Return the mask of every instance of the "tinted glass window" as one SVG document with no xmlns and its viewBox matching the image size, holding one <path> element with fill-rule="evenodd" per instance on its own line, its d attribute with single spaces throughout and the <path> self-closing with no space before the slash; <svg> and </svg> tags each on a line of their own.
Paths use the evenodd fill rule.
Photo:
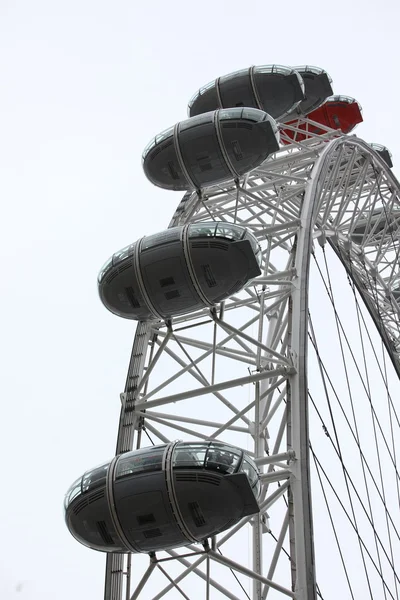
<svg viewBox="0 0 400 600">
<path fill-rule="evenodd" d="M 289 75 L 292 71 L 293 70 L 289 68 L 281 65 L 265 65 L 267 66 L 263 66 L 255 67 L 254 72 L 257 73 L 277 73 L 285 75 Z"/>
<path fill-rule="evenodd" d="M 375 151 L 380 152 L 387 149 L 386 147 L 380 144 L 376 143 L 373 143 L 369 144 Z"/>
<path fill-rule="evenodd" d="M 356 101 L 355 100 L 355 99 L 351 97 L 342 95 L 333 95 L 327 99 L 327 102 L 344 102 L 350 104 L 351 104 Z"/>
<path fill-rule="evenodd" d="M 116 479 L 128 476 L 134 473 L 138 473 L 150 471 L 158 471 L 162 469 L 162 461 L 166 445 L 139 449 L 121 456 L 116 467 Z"/>
<path fill-rule="evenodd" d="M 100 271 L 98 277 L 98 281 L 101 282 L 104 277 L 107 273 L 112 267 L 112 265 L 113 257 L 110 257 L 103 266 Z"/>
<path fill-rule="evenodd" d="M 249 240 L 253 250 L 256 255 L 259 251 L 260 253 L 260 247 L 258 242 L 254 235 L 251 232 L 247 231 L 246 230 L 245 239 Z"/>
<path fill-rule="evenodd" d="M 179 241 L 182 227 L 175 227 L 153 235 L 144 237 L 142 242 L 141 251 L 167 243 L 178 240 Z"/>
<path fill-rule="evenodd" d="M 174 453 L 173 464 L 174 467 L 204 467 L 204 463 L 208 447 L 208 444 L 201 445 L 193 444 L 179 444 L 175 449 Z"/>
<path fill-rule="evenodd" d="M 82 479 L 82 491 L 86 492 L 92 489 L 101 485 L 105 484 L 106 477 L 108 468 L 110 463 L 108 462 L 101 465 L 85 473 Z"/>
<path fill-rule="evenodd" d="M 172 136 L 174 131 L 174 126 L 173 126 L 156 136 L 155 140 L 155 144 L 158 144 L 168 138 Z"/>
<path fill-rule="evenodd" d="M 214 222 L 210 222 L 204 223 L 193 224 L 189 226 L 189 238 L 200 237 L 214 237 L 217 224 Z"/>
<path fill-rule="evenodd" d="M 240 107 L 235 107 L 237 108 L 222 109 L 219 113 L 219 120 L 222 121 L 230 119 L 241 119 L 243 114 L 244 109 Z M 250 111 L 255 110 L 257 114 L 257 109 L 246 109 Z"/>
<path fill-rule="evenodd" d="M 133 254 L 133 252 L 135 244 L 131 244 L 116 252 L 113 256 L 112 261 L 113 265 L 117 265 L 116 264 L 121 262 L 128 257 L 128 256 Z"/>
<path fill-rule="evenodd" d="M 257 470 L 254 464 L 253 464 L 245 457 L 244 459 L 240 470 L 244 472 L 247 476 L 249 480 L 251 487 L 254 488 L 256 487 L 259 480 L 259 478 Z"/>
<path fill-rule="evenodd" d="M 173 461 L 173 467 L 204 467 L 206 455 L 209 445 L 209 443 L 180 443 L 175 447 Z"/>
<path fill-rule="evenodd" d="M 222 83 L 228 81 L 232 79 L 235 79 L 241 76 L 248 75 L 249 70 L 247 69 L 243 69 L 236 71 L 229 74 L 221 77 L 220 79 L 220 83 Z"/>
<path fill-rule="evenodd" d="M 180 443 L 176 446 L 174 451 L 173 466 L 178 468 L 193 467 L 204 468 L 217 471 L 226 474 L 235 472 L 237 469 L 242 457 L 242 451 L 231 446 L 217 442 L 213 442 L 195 443 Z"/>
<path fill-rule="evenodd" d="M 239 450 L 233 450 L 231 446 L 221 444 L 211 443 L 206 458 L 206 468 L 224 473 L 231 473 L 235 472 L 240 460 L 242 456 L 242 452 Z"/>
<path fill-rule="evenodd" d="M 79 477 L 70 487 L 66 494 L 64 504 L 66 510 L 68 506 L 77 496 L 81 494 L 81 489 L 82 477 Z"/>
<path fill-rule="evenodd" d="M 207 113 L 195 116 L 191 117 L 191 118 L 181 122 L 179 126 L 179 131 L 182 132 L 186 130 L 194 128 L 205 123 L 212 123 L 213 119 L 213 114 Z"/>
<path fill-rule="evenodd" d="M 218 223 L 216 233 L 216 237 L 222 237 L 234 240 L 238 240 L 242 239 L 245 233 L 244 229 L 235 225 L 228 223 Z"/>
<path fill-rule="evenodd" d="M 190 109 L 198 98 L 209 90 L 215 86 L 215 81 L 213 81 L 199 89 L 199 91 L 190 99 L 189 104 L 189 109 Z"/>
<path fill-rule="evenodd" d="M 155 138 L 153 138 L 147 145 L 144 150 L 142 154 L 142 159 L 144 160 L 150 151 L 155 147 L 156 143 Z"/>
<path fill-rule="evenodd" d="M 398 275 L 391 281 L 392 290 L 396 290 L 396 291 L 400 289 L 400 275 Z"/>
</svg>

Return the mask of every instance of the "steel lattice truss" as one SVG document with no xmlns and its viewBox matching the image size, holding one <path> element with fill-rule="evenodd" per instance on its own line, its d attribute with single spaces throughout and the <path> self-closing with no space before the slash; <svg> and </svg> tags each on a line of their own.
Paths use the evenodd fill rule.
<svg viewBox="0 0 400 600">
<path fill-rule="evenodd" d="M 202 598 L 209 598 L 210 586 L 221 593 L 215 597 L 238 599 L 239 586 L 227 567 L 252 579 L 252 599 L 287 596 L 304 600 L 316 599 L 308 455 L 307 380 L 307 294 L 309 261 L 315 239 L 323 246 L 327 240 L 333 246 L 362 295 L 386 345 L 396 369 L 399 374 L 400 327 L 399 308 L 393 293 L 397 285 L 400 217 L 399 184 L 380 157 L 358 138 L 327 129 L 323 136 L 315 136 L 302 143 L 286 146 L 236 185 L 224 189 L 217 187 L 184 195 L 169 226 L 212 219 L 243 224 L 256 235 L 263 249 L 263 274 L 215 310 L 208 309 L 174 319 L 172 323 L 154 322 L 138 323 L 122 404 L 117 454 L 148 443 L 145 433 L 157 444 L 173 439 L 218 439 L 235 444 L 252 453 L 260 469 L 263 486 L 259 515 L 247 518 L 203 547 L 196 545 L 150 557 L 150 564 L 139 581 L 133 582 L 130 556 L 108 555 L 105 600 L 160 598 L 172 589 L 172 597 L 186 597 L 179 584 L 190 572 L 204 587 Z M 250 528 L 252 542 L 251 563 L 245 565 L 240 550 L 244 531 Z M 148 587 L 161 570 L 163 574 L 157 592 Z"/>
</svg>

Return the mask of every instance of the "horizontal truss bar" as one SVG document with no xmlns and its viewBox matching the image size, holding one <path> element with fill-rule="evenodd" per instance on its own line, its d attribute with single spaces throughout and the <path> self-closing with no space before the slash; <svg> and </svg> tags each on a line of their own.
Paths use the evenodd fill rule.
<svg viewBox="0 0 400 600">
<path fill-rule="evenodd" d="M 196 397 L 207 394 L 210 394 L 235 387 L 241 386 L 282 375 L 290 376 L 296 373 L 296 368 L 287 366 L 283 367 L 279 367 L 275 369 L 261 372 L 251 375 L 235 379 L 228 380 L 220 383 L 199 388 L 153 400 L 146 401 L 146 396 L 136 403 L 136 407 L 140 407 L 149 408 Z"/>
<path fill-rule="evenodd" d="M 209 550 L 208 553 L 211 558 L 217 562 L 237 571 L 249 577 L 257 580 L 282 593 L 290 597 L 294 598 L 296 597 L 296 593 L 276 583 L 241 565 L 232 560 L 227 558 L 226 556 L 222 556 L 212 550 Z"/>
</svg>

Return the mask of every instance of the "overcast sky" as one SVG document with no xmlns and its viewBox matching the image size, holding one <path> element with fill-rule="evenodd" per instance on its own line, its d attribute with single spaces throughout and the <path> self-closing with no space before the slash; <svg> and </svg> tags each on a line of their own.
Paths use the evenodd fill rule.
<svg viewBox="0 0 400 600">
<path fill-rule="evenodd" d="M 0 172 L 1 232 L 0 323 L 1 385 L 0 447 L 3 464 L 0 497 L 0 599 L 61 600 L 102 598 L 104 557 L 77 544 L 65 529 L 62 508 L 63 495 L 72 481 L 86 469 L 113 455 L 119 411 L 119 393 L 123 388 L 135 325 L 107 313 L 97 297 L 96 275 L 110 254 L 141 236 L 165 228 L 181 195 L 156 189 L 146 180 L 141 167 L 141 152 L 151 137 L 186 116 L 186 104 L 196 89 L 216 77 L 253 64 L 311 64 L 325 68 L 333 78 L 334 92 L 356 97 L 363 107 L 365 121 L 356 132 L 362 139 L 386 144 L 392 152 L 396 170 L 400 160 L 399 125 L 399 35 L 400 9 L 397 0 L 353 0 L 286 2 L 204 0 L 199 3 L 182 1 L 88 0 L 0 0 Z"/>
</svg>

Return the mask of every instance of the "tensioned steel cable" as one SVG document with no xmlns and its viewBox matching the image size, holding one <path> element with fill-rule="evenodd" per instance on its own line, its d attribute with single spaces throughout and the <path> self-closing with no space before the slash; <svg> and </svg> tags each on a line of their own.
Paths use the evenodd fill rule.
<svg viewBox="0 0 400 600">
<path fill-rule="evenodd" d="M 353 293 L 354 299 L 356 306 L 358 327 L 360 338 L 365 372 L 366 374 L 367 384 L 369 392 L 369 398 L 371 406 L 372 407 L 370 386 L 365 352 L 363 331 L 361 326 L 360 309 L 356 296 L 354 286 L 353 287 Z M 381 456 L 380 455 L 375 422 L 371 408 L 371 416 L 373 425 L 375 444 L 377 455 L 380 479 L 381 480 L 382 494 L 386 504 L 386 497 L 385 488 L 382 470 Z M 394 569 L 394 561 L 392 541 L 391 536 L 388 518 L 386 513 L 386 522 L 391 558 L 393 565 L 393 571 Z M 398 596 L 397 581 L 394 572 L 394 578 L 397 600 Z"/>
<path fill-rule="evenodd" d="M 394 529 L 395 529 L 397 537 L 399 537 L 398 533 L 395 527 L 392 519 L 390 515 L 387 510 L 385 498 L 380 493 L 378 487 L 377 490 L 382 501 L 385 507 L 386 514 L 386 518 L 390 518 L 392 524 Z M 354 437 L 354 433 L 350 424 L 343 410 L 343 408 L 336 393 L 335 393 L 336 397 L 339 402 L 339 404 L 346 419 L 348 425 Z M 397 578 L 398 580 L 396 573 L 395 575 L 393 560 L 393 554 L 391 551 L 392 557 L 392 563 L 389 559 L 385 550 L 384 550 L 386 557 L 388 560 L 389 564 L 391 564 L 393 571 L 395 579 L 395 582 Z M 370 470 L 367 461 L 366 464 L 369 471 L 371 477 L 373 481 L 375 486 L 377 487 L 376 481 L 375 480 Z M 318 410 L 317 412 L 323 424 L 324 430 L 326 430 L 326 427 Z M 361 448 L 359 443 L 357 444 L 358 446 L 364 462 L 365 458 L 362 453 Z M 324 281 L 324 278 L 322 274 L 317 261 L 316 262 L 322 278 Z M 332 298 L 327 288 L 328 295 L 330 298 L 332 303 Z M 330 384 L 333 390 L 335 391 L 331 381 L 330 380 Z M 329 270 L 326 266 L 328 274 L 329 276 Z M 397 594 L 397 584 L 396 586 L 396 596 Z M 336 311 L 336 315 L 337 317 L 337 313 Z M 325 280 L 324 283 L 326 283 Z M 329 434 L 328 437 L 330 437 Z M 373 525 L 373 523 L 370 524 Z"/>
<path fill-rule="evenodd" d="M 388 386 L 387 381 L 387 377 L 384 372 L 380 363 L 373 343 L 361 309 L 360 310 L 360 316 L 366 332 L 373 352 L 383 381 L 388 394 L 388 399 L 390 403 L 391 410 L 394 414 L 397 422 L 398 427 L 400 428 L 400 420 L 393 402 Z M 357 295 L 357 291 L 354 282 L 348 274 L 347 276 L 349 285 L 352 287 L 355 297 L 356 305 L 359 306 Z M 383 355 L 383 362 L 386 363 L 385 358 L 385 352 Z M 384 345 L 381 339 L 381 345 L 384 350 Z"/>
<path fill-rule="evenodd" d="M 245 594 L 248 599 L 249 600 L 251 600 L 250 596 L 249 596 L 244 587 L 240 581 L 236 574 L 232 568 L 229 569 L 239 584 L 241 588 Z M 223 556 L 224 556 L 219 548 L 218 547 L 218 551 L 222 557 Z"/>
<path fill-rule="evenodd" d="M 345 341 L 359 376 L 365 392 L 367 393 L 358 364 L 344 328 L 340 318 L 337 312 L 335 307 L 333 307 L 335 316 L 342 332 L 343 337 Z M 397 465 L 393 458 L 384 433 L 382 427 L 374 409 L 373 410 L 376 420 L 383 440 L 385 444 L 392 463 L 395 469 L 396 475 L 400 481 L 400 474 L 397 468 Z M 323 275 L 317 261 L 316 260 L 317 267 L 329 296 L 330 298 L 330 293 L 327 285 Z"/>
<path fill-rule="evenodd" d="M 292 559 L 288 551 L 282 546 L 280 551 L 285 554 L 289 561 L 292 562 Z M 317 595 L 322 599 L 320 600 L 324 600 L 324 599 L 320 590 L 318 583 L 316 583 L 316 591 Z M 273 534 L 271 530 L 270 529 L 268 533 L 269 533 L 276 543 L 278 542 L 278 538 Z"/>
<path fill-rule="evenodd" d="M 334 522 L 329 504 L 327 498 L 326 493 L 321 477 L 319 470 L 316 468 L 317 473 L 320 484 L 328 513 L 333 531 L 341 560 L 350 592 L 352 598 L 355 600 L 353 590 L 351 584 L 346 566 L 343 555 L 342 550 Z M 310 449 L 312 452 L 312 447 L 310 443 Z"/>
<path fill-rule="evenodd" d="M 400 542 L 400 535 L 393 520 L 381 493 L 373 473 L 367 461 L 360 445 L 358 445 L 358 448 L 364 461 L 366 467 L 377 492 L 384 507 L 387 515 L 390 521 L 398 539 Z M 337 393 L 322 361 L 321 360 L 321 365 L 324 372 L 324 375 L 327 379 L 334 395 L 340 407 L 344 417 L 356 444 L 358 444 L 356 437 L 339 397 Z M 317 406 L 309 391 L 308 394 L 321 422 L 324 433 L 329 438 L 336 453 L 339 458 L 339 453 L 326 425 Z M 355 491 L 356 489 L 350 477 L 350 482 Z"/>
<path fill-rule="evenodd" d="M 353 399 L 347 367 L 340 333 L 340 329 L 337 322 L 337 314 L 329 270 L 324 247 L 323 252 L 325 267 L 328 279 L 329 291 L 329 295 L 333 307 L 335 311 L 336 326 L 339 339 L 343 365 L 345 373 L 346 381 L 354 422 L 357 440 L 360 449 L 359 437 Z M 364 461 L 360 457 L 365 488 L 366 492 L 369 511 L 369 517 L 374 534 L 375 547 L 377 554 L 379 566 L 383 582 L 383 575 L 381 557 L 377 538 L 378 536 L 375 526 L 369 488 L 365 471 Z M 347 478 L 353 483 L 343 462 L 341 451 L 339 458 Z M 333 415 L 330 404 L 329 397 L 327 397 L 332 423 L 334 423 Z M 386 591 L 383 585 L 383 592 L 386 599 Z M 337 436 L 336 432 L 336 428 L 334 425 L 335 436 Z M 369 385 L 368 385 L 368 391 L 370 394 Z M 325 390 L 326 392 L 325 381 L 324 383 Z M 375 442 L 377 445 L 377 441 L 375 437 Z M 355 489 L 357 497 L 359 496 Z M 351 502 L 352 509 L 353 511 L 353 506 Z"/>
<path fill-rule="evenodd" d="M 144 431 L 152 445 L 154 446 L 155 445 L 152 439 L 147 431 L 148 430 L 144 427 L 142 427 L 142 431 Z"/>
<path fill-rule="evenodd" d="M 315 409 L 321 421 L 323 428 L 325 434 L 331 442 L 340 460 L 337 450 L 333 442 L 328 429 L 325 425 L 322 417 L 319 411 L 315 402 L 310 393 L 308 394 Z M 355 485 L 352 481 L 345 465 L 343 464 L 345 470 L 349 478 L 351 484 L 363 510 L 368 519 L 368 513 L 358 493 Z M 369 521 L 371 526 L 376 533 L 378 541 L 383 549 L 384 547 L 379 535 L 374 528 L 374 527 L 370 519 Z M 362 538 L 356 525 L 357 524 L 353 524 L 354 529 L 359 536 L 362 541 Z M 400 582 L 400 581 L 397 575 L 394 570 L 395 579 Z M 389 563 L 390 564 L 387 554 L 384 549 L 385 553 Z M 381 571 L 381 577 L 383 580 L 383 574 Z M 311 449 L 311 443 L 310 446 Z"/>
<path fill-rule="evenodd" d="M 389 392 L 387 384 L 387 375 L 385 358 L 385 354 L 383 353 L 384 362 L 385 366 L 386 380 L 385 380 L 388 399 L 389 419 L 390 423 L 391 437 L 393 452 L 394 459 L 392 459 L 397 473 L 397 464 L 395 446 L 394 439 L 393 424 L 391 412 L 390 407 L 392 406 L 397 420 L 397 414 L 393 405 Z M 370 275 L 367 272 L 367 274 L 374 298 L 376 304 L 378 308 L 378 313 L 380 320 L 381 318 L 379 307 L 379 303 L 377 302 L 376 291 L 375 287 L 371 283 Z M 386 519 L 388 531 L 388 536 L 391 554 L 393 558 L 392 544 L 391 540 L 390 531 L 387 520 Z M 397 576 L 393 566 L 393 572 L 397 598 L 398 598 Z M 399 477 L 396 478 L 397 497 L 400 507 L 399 482 Z M 384 494 L 383 478 L 382 475 L 381 465 L 379 462 L 380 475 L 382 483 L 382 490 Z M 383 343 L 381 339 L 381 344 L 383 349 Z M 366 331 L 365 321 L 363 321 Z M 392 558 L 393 564 L 395 560 Z M 379 365 L 379 361 L 377 360 L 377 361 Z"/>
<path fill-rule="evenodd" d="M 400 480 L 400 476 L 397 470 L 397 463 L 390 453 L 388 446 L 387 447 L 388 451 L 395 468 L 397 476 L 397 479 Z M 378 308 L 378 314 L 380 319 L 382 320 L 381 317 L 379 307 L 379 303 L 378 305 L 376 294 L 376 290 L 374 290 L 374 286 L 371 285 L 373 295 L 375 291 L 375 294 L 374 299 Z M 397 422 L 400 427 L 400 423 L 397 414 L 393 405 L 392 401 L 391 400 L 391 405 L 396 416 Z M 369 274 L 367 273 L 369 280 L 370 285 L 371 283 Z M 399 507 L 400 505 L 400 495 L 399 497 Z M 378 424 L 379 426 L 379 422 L 378 420 Z M 386 441 L 385 438 L 384 441 Z"/>
<path fill-rule="evenodd" d="M 336 309 L 332 286 L 331 284 L 330 273 L 326 258 L 325 249 L 323 251 L 324 261 L 328 279 L 329 289 L 328 294 L 334 309 L 337 328 L 345 373 L 349 396 L 351 404 L 357 439 L 359 442 L 359 436 L 353 401 L 348 373 L 344 355 L 343 346 L 341 339 L 340 330 L 338 325 L 339 317 Z M 375 527 L 369 488 L 366 477 L 364 463 L 361 458 L 362 468 L 368 503 L 371 521 L 375 538 L 375 544 L 379 563 L 381 567 L 381 559 L 378 545 L 377 534 Z M 350 348 L 351 354 L 361 381 L 371 406 L 372 418 L 378 420 L 374 409 L 373 408 L 370 392 L 365 385 L 362 375 L 354 356 L 352 349 Z M 391 562 L 382 544 L 380 543 L 383 549 L 385 555 L 395 574 L 393 558 Z M 380 431 L 385 442 L 387 442 L 382 429 L 379 422 Z M 375 435 L 375 441 L 376 447 L 378 442 Z"/>
<path fill-rule="evenodd" d="M 393 407 L 393 403 L 389 392 L 388 383 L 387 371 L 386 362 L 385 347 L 381 339 L 381 346 L 383 358 L 384 374 L 384 379 L 386 387 L 388 400 L 388 408 L 391 433 L 393 450 L 395 459 L 396 459 L 396 452 L 395 448 L 393 427 L 392 414 L 391 407 Z M 399 482 L 396 478 L 397 491 L 399 507 L 400 509 L 400 493 Z M 395 417 L 397 418 L 397 413 Z"/>
<path fill-rule="evenodd" d="M 363 547 L 371 562 L 381 579 L 385 588 L 391 597 L 395 600 L 395 598 L 391 592 L 383 576 L 375 562 L 365 543 L 361 537 L 342 501 L 341 501 L 340 497 L 326 472 L 323 468 L 321 463 L 314 452 L 314 451 L 310 444 L 310 449 L 315 462 L 316 468 L 320 468 L 333 493 L 338 501 L 343 511 L 350 523 L 356 533 L 360 543 Z"/>
<path fill-rule="evenodd" d="M 373 600 L 373 598 L 370 580 L 366 564 L 363 548 L 358 530 L 358 526 L 352 496 L 350 492 L 348 477 L 345 469 L 338 435 L 330 403 L 328 400 L 328 405 L 337 447 L 339 454 L 339 458 L 342 468 L 346 489 L 350 504 L 351 510 L 357 533 L 359 543 L 359 547 L 364 569 L 365 575 L 367 582 L 371 599 Z M 347 385 L 354 419 L 355 419 L 353 403 L 346 365 L 344 358 L 340 335 L 339 340 L 341 348 L 343 364 L 345 372 Z M 333 303 L 331 285 L 328 294 L 328 295 Z M 326 393 L 327 400 L 329 397 Z M 314 256 L 316 261 L 315 254 Z M 337 326 L 337 319 L 336 324 Z M 357 437 L 358 439 L 358 432 Z"/>
</svg>

